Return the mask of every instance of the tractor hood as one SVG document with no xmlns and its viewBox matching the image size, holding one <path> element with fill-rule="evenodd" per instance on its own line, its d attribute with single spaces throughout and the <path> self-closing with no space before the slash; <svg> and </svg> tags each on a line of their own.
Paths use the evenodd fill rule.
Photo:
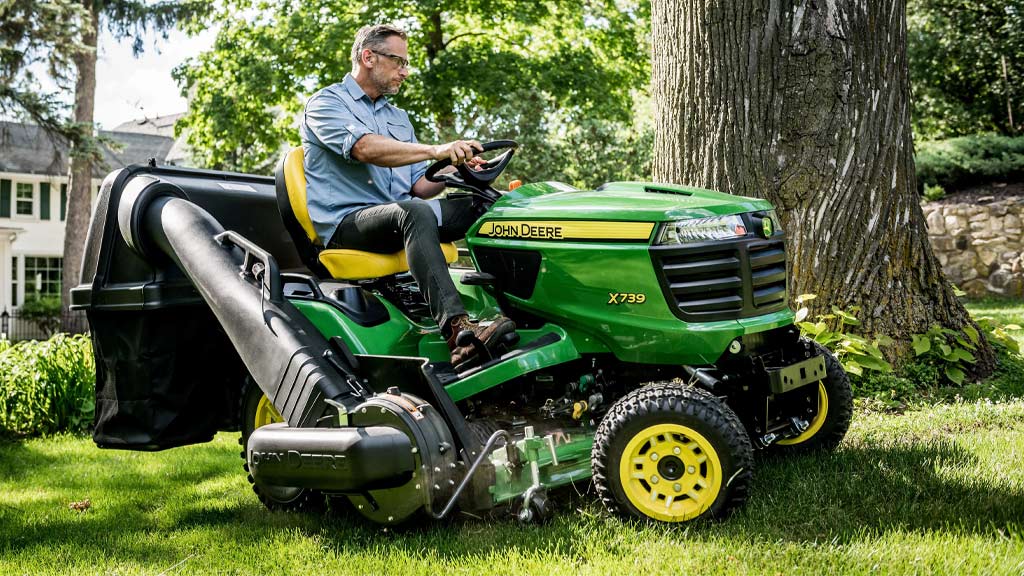
<svg viewBox="0 0 1024 576">
<path fill-rule="evenodd" d="M 591 191 L 581 190 L 556 182 L 525 185 L 506 193 L 491 209 L 485 218 L 545 220 L 556 219 L 658 222 L 732 214 L 771 209 L 771 204 L 765 200 L 738 196 L 691 187 L 639 182 L 611 182 Z"/>
</svg>

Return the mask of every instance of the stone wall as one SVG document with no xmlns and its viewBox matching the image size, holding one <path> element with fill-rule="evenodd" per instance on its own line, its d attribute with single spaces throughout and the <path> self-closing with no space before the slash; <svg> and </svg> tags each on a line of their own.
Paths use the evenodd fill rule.
<svg viewBox="0 0 1024 576">
<path fill-rule="evenodd" d="M 952 203 L 944 201 L 923 204 L 932 246 L 949 280 L 972 296 L 997 295 L 1019 297 L 1024 296 L 1024 275 L 1022 227 L 1022 211 L 1024 207 L 1024 196 L 999 199 L 989 196 L 980 198 L 977 203 Z"/>
</svg>

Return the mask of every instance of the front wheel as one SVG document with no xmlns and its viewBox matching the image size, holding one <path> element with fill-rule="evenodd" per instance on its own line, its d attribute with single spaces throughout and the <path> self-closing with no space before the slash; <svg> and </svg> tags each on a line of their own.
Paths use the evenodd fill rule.
<svg viewBox="0 0 1024 576">
<path fill-rule="evenodd" d="M 242 447 L 241 456 L 244 462 L 243 467 L 248 474 L 249 470 L 246 455 L 247 441 L 255 429 L 269 424 L 284 421 L 281 416 L 256 383 L 250 379 L 246 380 L 242 394 L 240 419 L 242 432 L 239 442 Z M 249 472 L 248 480 L 260 501 L 270 510 L 302 511 L 319 509 L 324 503 L 323 494 L 315 490 L 297 487 L 270 485 L 259 482 Z"/>
<path fill-rule="evenodd" d="M 777 453 L 788 453 L 807 452 L 819 450 L 828 451 L 834 450 L 845 436 L 851 422 L 853 408 L 852 391 L 848 377 L 840 363 L 830 351 L 815 342 L 816 349 L 825 356 L 826 377 L 817 383 L 817 404 L 814 417 L 810 420 L 807 429 L 795 437 L 777 441 L 770 450 Z"/>
<path fill-rule="evenodd" d="M 746 432 L 736 415 L 722 401 L 702 390 L 675 383 L 654 383 L 633 391 L 616 402 L 601 422 L 596 432 L 592 452 L 593 480 L 599 497 L 611 512 L 644 519 L 672 522 L 682 522 L 703 518 L 722 518 L 745 502 L 752 477 L 753 464 L 752 447 Z"/>
</svg>

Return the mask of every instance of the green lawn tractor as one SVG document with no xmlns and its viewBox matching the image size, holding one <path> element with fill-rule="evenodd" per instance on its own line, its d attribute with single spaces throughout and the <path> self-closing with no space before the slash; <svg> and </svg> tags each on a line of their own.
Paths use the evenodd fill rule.
<svg viewBox="0 0 1024 576">
<path fill-rule="evenodd" d="M 431 165 L 427 177 L 446 184 L 450 194 L 472 198 L 481 216 L 468 233 L 461 266 L 455 245 L 442 246 L 469 314 L 483 323 L 501 312 L 516 321 L 517 330 L 489 352 L 467 330 L 458 336 L 462 345 L 477 345 L 481 356 L 474 365 L 452 367 L 446 345 L 408 271 L 405 255 L 326 249 L 317 243 L 306 207 L 302 148 L 285 156 L 273 177 L 137 164 L 106 176 L 91 225 L 80 286 L 73 290 L 73 306 L 88 311 L 97 368 L 95 443 L 104 448 L 156 450 L 209 441 L 220 430 L 240 430 L 245 468 L 257 497 L 271 509 L 306 509 L 341 504 L 382 525 L 501 508 L 528 522 L 548 518 L 553 488 L 592 480 L 598 498 L 615 514 L 668 522 L 723 517 L 744 503 L 753 477 L 753 451 L 788 452 L 836 448 L 851 422 L 851 390 L 835 357 L 799 335 L 787 301 L 785 237 L 768 202 L 681 186 L 647 183 L 609 183 L 590 191 L 556 183 L 531 183 L 500 193 L 492 185 L 514 156 L 514 141 L 485 144 L 490 161 L 478 170 L 442 171 L 448 160 Z"/>
</svg>

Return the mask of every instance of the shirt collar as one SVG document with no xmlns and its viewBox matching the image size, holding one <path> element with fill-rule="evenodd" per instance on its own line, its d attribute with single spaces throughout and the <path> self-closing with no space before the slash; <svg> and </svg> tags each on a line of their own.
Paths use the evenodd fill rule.
<svg viewBox="0 0 1024 576">
<path fill-rule="evenodd" d="M 355 80 L 351 73 L 347 73 L 343 79 L 342 84 L 350 94 L 354 100 L 359 100 L 364 98 L 373 105 L 375 109 L 383 105 L 388 103 L 387 97 L 383 95 L 381 96 L 375 101 L 370 100 L 368 96 Z"/>
</svg>

